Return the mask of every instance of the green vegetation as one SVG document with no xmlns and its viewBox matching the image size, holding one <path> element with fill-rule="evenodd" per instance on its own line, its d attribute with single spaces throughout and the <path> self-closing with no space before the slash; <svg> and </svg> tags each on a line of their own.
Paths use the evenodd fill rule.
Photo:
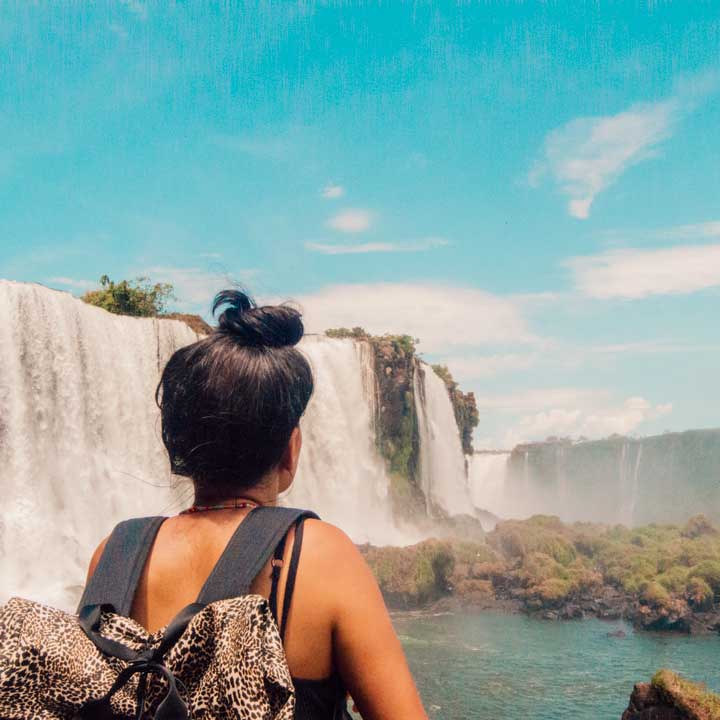
<svg viewBox="0 0 720 720">
<path fill-rule="evenodd" d="M 450 579 L 455 563 L 455 557 L 450 543 L 430 540 L 411 547 L 401 548 L 377 548 L 366 546 L 361 548 L 367 561 L 375 575 L 382 592 L 396 607 L 415 607 L 437 599 L 448 593 Z"/>
<path fill-rule="evenodd" d="M 473 392 L 466 393 L 460 390 L 458 384 L 453 378 L 451 373 L 446 365 L 436 364 L 431 365 L 436 374 L 445 382 L 453 407 L 456 421 L 460 432 L 463 450 L 465 454 L 472 454 L 474 450 L 472 441 L 473 433 L 479 422 L 479 414 L 475 396 Z"/>
<path fill-rule="evenodd" d="M 666 669 L 661 669 L 652 678 L 651 685 L 668 701 L 668 705 L 677 708 L 690 720 L 720 720 L 720 696 L 710 692 L 703 685 L 693 683 Z"/>
<path fill-rule="evenodd" d="M 487 535 L 485 543 L 446 543 L 444 547 L 452 555 L 451 572 L 445 574 L 455 595 L 470 602 L 493 595 L 496 600 L 519 602 L 524 609 L 557 617 L 577 617 L 585 613 L 595 613 L 602 617 L 625 617 L 646 628 L 689 631 L 695 617 L 704 617 L 698 628 L 720 629 L 720 532 L 702 516 L 693 517 L 684 527 L 652 525 L 632 529 L 586 523 L 564 524 L 555 516 L 536 516 L 524 521 L 505 521 Z M 382 566 L 381 587 L 391 589 L 400 581 L 406 594 L 419 602 L 420 596 L 437 596 L 440 587 L 436 584 L 434 593 L 423 593 L 406 579 L 412 574 L 407 564 L 420 562 L 416 547 L 373 549 L 373 569 Z"/>
<path fill-rule="evenodd" d="M 124 280 L 116 283 L 104 274 L 100 279 L 101 288 L 86 292 L 81 299 L 86 303 L 100 307 L 110 312 L 117 314 L 144 317 L 154 317 L 162 314 L 170 300 L 174 299 L 173 286 L 167 283 L 158 283 L 152 284 L 148 277 L 139 277 L 132 281 Z"/>
<path fill-rule="evenodd" d="M 361 327 L 355 327 L 351 329 L 342 327 L 325 330 L 325 334 L 327 337 L 339 339 L 349 338 L 356 339 L 369 339 L 370 335 Z"/>
</svg>

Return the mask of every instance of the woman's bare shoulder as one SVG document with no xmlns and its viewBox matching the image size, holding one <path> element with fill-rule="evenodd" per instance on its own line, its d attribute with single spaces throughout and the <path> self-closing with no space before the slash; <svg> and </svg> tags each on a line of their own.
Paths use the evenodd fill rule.
<svg viewBox="0 0 720 720">
<path fill-rule="evenodd" d="M 102 540 L 95 550 L 91 558 L 88 569 L 87 576 L 87 581 L 89 581 L 95 571 L 109 538 L 109 536 Z"/>
<path fill-rule="evenodd" d="M 366 563 L 358 548 L 349 536 L 341 529 L 329 523 L 319 520 L 305 520 L 302 550 L 302 560 L 305 570 L 312 573 L 324 574 L 328 579 L 352 576 L 359 576 L 367 577 L 370 573 Z"/>
</svg>

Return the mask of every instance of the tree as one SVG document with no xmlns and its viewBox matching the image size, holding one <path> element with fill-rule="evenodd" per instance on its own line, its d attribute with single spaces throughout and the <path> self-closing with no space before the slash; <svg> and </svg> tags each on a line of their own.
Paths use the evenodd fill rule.
<svg viewBox="0 0 720 720">
<path fill-rule="evenodd" d="M 175 299 L 173 286 L 168 283 L 158 283 L 152 284 L 148 277 L 140 276 L 131 281 L 123 280 L 116 283 L 104 274 L 100 279 L 101 288 L 86 292 L 81 299 L 86 303 L 97 306 L 115 314 L 145 317 L 153 317 L 163 313 L 169 301 Z"/>
</svg>

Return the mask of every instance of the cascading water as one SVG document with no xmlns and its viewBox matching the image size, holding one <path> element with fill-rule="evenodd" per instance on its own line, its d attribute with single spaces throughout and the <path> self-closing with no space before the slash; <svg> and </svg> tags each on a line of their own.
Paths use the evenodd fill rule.
<svg viewBox="0 0 720 720">
<path fill-rule="evenodd" d="M 71 608 L 83 583 L 90 553 L 118 520 L 135 515 L 159 514 L 179 509 L 159 433 L 159 415 L 153 400 L 159 371 L 171 352 L 198 338 L 184 323 L 172 320 L 140 319 L 112 315 L 68 295 L 39 286 L 4 281 L 0 283 L 0 460 L 4 501 L 0 510 L 0 558 L 3 582 L 2 595 L 20 594 Z"/>
<path fill-rule="evenodd" d="M 473 508 L 468 487 L 464 455 L 451 401 L 445 384 L 428 365 L 418 363 L 414 376 L 414 390 L 420 442 L 419 472 L 422 489 L 429 504 L 437 505 L 450 515 L 463 514 L 472 514 Z"/>
<path fill-rule="evenodd" d="M 300 345 L 312 365 L 316 383 L 313 396 L 301 424 L 304 444 L 297 477 L 285 500 L 287 504 L 315 509 L 323 519 L 341 527 L 357 542 L 371 542 L 375 544 L 406 544 L 419 540 L 417 531 L 400 527 L 393 518 L 389 496 L 389 480 L 384 464 L 375 447 L 374 422 L 375 387 L 373 355 L 368 343 L 325 338 L 321 336 L 307 336 Z"/>
<path fill-rule="evenodd" d="M 505 452 L 477 452 L 468 458 L 468 471 L 471 499 L 475 508 L 488 511 L 500 517 L 512 517 L 514 510 L 512 506 L 512 498 L 507 497 L 505 485 L 507 477 L 507 465 L 509 453 Z"/>
<path fill-rule="evenodd" d="M 189 502 L 192 493 L 188 482 L 171 478 L 159 433 L 159 415 L 153 399 L 161 368 L 174 350 L 198 338 L 182 321 L 122 317 L 88 305 L 70 295 L 37 285 L 0 281 L 0 461 L 2 469 L 3 502 L 0 511 L 0 560 L 3 583 L 0 600 L 14 594 L 39 599 L 59 607 L 72 608 L 84 583 L 90 553 L 117 522 L 131 516 L 174 513 Z M 285 502 L 312 508 L 324 519 L 339 525 L 357 542 L 405 544 L 421 539 L 417 530 L 399 527 L 393 519 L 388 499 L 389 479 L 374 444 L 375 383 L 372 353 L 366 343 L 309 336 L 300 343 L 315 371 L 316 391 L 302 423 L 304 443 L 297 480 Z"/>
</svg>

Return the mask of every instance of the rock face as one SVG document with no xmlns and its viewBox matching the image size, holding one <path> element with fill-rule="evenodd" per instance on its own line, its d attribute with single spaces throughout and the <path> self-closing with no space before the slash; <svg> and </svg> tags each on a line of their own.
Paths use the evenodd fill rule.
<svg viewBox="0 0 720 720">
<path fill-rule="evenodd" d="M 660 670 L 650 682 L 635 685 L 631 696 L 629 705 L 622 716 L 622 720 L 720 720 L 720 697 L 708 691 L 702 686 L 684 679 L 668 670 Z"/>
<path fill-rule="evenodd" d="M 634 686 L 629 705 L 622 716 L 622 720 L 686 720 L 692 716 L 684 714 L 676 707 L 656 688 L 650 683 L 642 683 Z"/>
</svg>

